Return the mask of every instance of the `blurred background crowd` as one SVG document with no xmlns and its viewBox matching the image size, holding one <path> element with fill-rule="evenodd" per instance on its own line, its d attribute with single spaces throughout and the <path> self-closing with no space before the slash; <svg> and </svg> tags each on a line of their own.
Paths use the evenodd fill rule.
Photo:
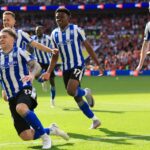
<svg viewBox="0 0 150 150">
<path fill-rule="evenodd" d="M 140 52 L 142 45 L 144 34 L 145 25 L 149 20 L 149 14 L 148 10 L 144 9 L 138 9 L 130 10 L 128 9 L 120 11 L 121 10 L 110 10 L 103 11 L 97 10 L 83 11 L 85 10 L 72 11 L 72 15 L 71 22 L 77 24 L 85 30 L 86 34 L 98 57 L 101 65 L 106 70 L 123 70 L 121 69 L 130 70 L 134 70 L 139 62 Z M 15 12 L 17 17 L 17 21 L 16 27 L 21 28 L 31 34 L 34 34 L 34 30 L 37 25 L 43 25 L 45 29 L 45 34 L 50 34 L 52 30 L 56 27 L 54 16 L 54 11 L 46 12 L 41 11 L 39 12 L 32 12 L 32 16 L 30 12 Z M 61 0 L 63 1 L 57 0 L 39 0 L 35 1 L 31 0 L 2 0 L 6 5 L 7 3 L 15 5 L 21 4 L 36 5 L 41 5 L 43 4 L 48 5 L 55 4 L 59 5 L 64 4 L 82 4 L 114 3 L 121 3 L 138 2 L 142 2 L 139 0 L 118 0 L 120 1 L 112 0 L 107 1 L 103 0 Z M 143 67 L 146 70 L 150 70 L 150 57 L 147 57 Z M 87 68 L 94 65 L 91 59 L 87 57 L 86 62 Z M 2 21 L 0 18 L 0 28 L 2 28 Z"/>
</svg>

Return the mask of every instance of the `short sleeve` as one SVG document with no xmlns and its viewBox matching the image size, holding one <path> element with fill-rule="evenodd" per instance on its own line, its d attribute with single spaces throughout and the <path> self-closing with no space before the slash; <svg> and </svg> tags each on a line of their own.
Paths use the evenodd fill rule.
<svg viewBox="0 0 150 150">
<path fill-rule="evenodd" d="M 37 60 L 36 59 L 34 55 L 35 54 L 30 53 L 27 51 L 20 48 L 19 50 L 19 54 L 28 62 L 33 60 Z"/>
<path fill-rule="evenodd" d="M 57 46 L 54 40 L 53 33 L 52 31 L 50 38 L 50 45 L 52 49 L 57 48 Z"/>
<path fill-rule="evenodd" d="M 29 43 L 33 41 L 33 39 L 29 37 L 31 36 L 27 33 L 21 30 L 19 30 L 18 33 L 18 40 L 22 41 L 20 40 L 27 42 L 25 43 Z"/>
<path fill-rule="evenodd" d="M 78 27 L 77 26 L 77 31 L 80 39 L 81 41 L 85 41 L 86 39 L 85 32 L 82 28 Z"/>
</svg>

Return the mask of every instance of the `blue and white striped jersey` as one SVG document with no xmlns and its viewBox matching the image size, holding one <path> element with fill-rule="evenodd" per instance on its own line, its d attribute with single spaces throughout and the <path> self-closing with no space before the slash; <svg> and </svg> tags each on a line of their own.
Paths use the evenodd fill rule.
<svg viewBox="0 0 150 150">
<path fill-rule="evenodd" d="M 42 51 L 38 50 L 40 49 L 34 48 L 34 52 L 38 62 L 44 64 L 50 64 L 50 62 L 51 54 L 47 52 Z M 40 38 L 37 37 L 37 35 L 33 35 L 31 38 L 35 41 L 44 45 L 48 47 L 50 47 L 50 42 L 51 44 L 50 38 L 51 37 L 45 34 L 42 34 L 44 35 Z"/>
<path fill-rule="evenodd" d="M 145 41 L 150 41 L 150 23 L 149 21 L 146 25 L 145 29 L 144 38 Z"/>
<path fill-rule="evenodd" d="M 4 89 L 6 92 L 8 99 L 9 99 L 17 95 L 18 92 L 24 88 L 22 87 L 31 86 L 31 82 L 30 81 L 25 83 L 23 83 L 21 79 L 25 76 L 29 74 L 28 68 L 27 66 L 27 62 L 32 61 L 30 60 L 35 60 L 34 56 L 27 51 L 20 48 L 14 47 L 12 51 L 7 54 L 5 53 L 1 50 L 0 53 L 0 72 L 2 80 L 2 84 Z"/>
<path fill-rule="evenodd" d="M 14 46 L 19 47 L 23 49 L 26 49 L 26 45 L 32 42 L 33 41 L 30 37 L 30 35 L 22 30 L 16 30 L 17 36 L 17 40 Z"/>
<path fill-rule="evenodd" d="M 81 42 L 85 41 L 86 40 L 85 33 L 83 30 L 76 25 L 72 24 L 70 24 L 66 27 L 65 31 L 64 29 L 62 32 L 60 28 L 57 28 L 52 31 L 51 38 L 51 42 L 52 48 L 57 48 L 59 49 L 62 60 L 63 66 L 63 70 L 65 71 L 78 66 L 84 66 L 84 59 L 81 48 Z"/>
</svg>

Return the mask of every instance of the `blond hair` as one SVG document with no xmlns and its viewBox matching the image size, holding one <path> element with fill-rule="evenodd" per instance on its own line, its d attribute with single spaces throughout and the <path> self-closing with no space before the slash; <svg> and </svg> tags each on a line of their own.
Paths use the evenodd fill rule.
<svg viewBox="0 0 150 150">
<path fill-rule="evenodd" d="M 17 39 L 17 35 L 15 30 L 8 27 L 7 28 L 3 28 L 0 32 L 3 33 L 4 33 L 4 32 L 9 34 L 11 36 L 16 40 Z"/>
<path fill-rule="evenodd" d="M 15 20 L 15 13 L 14 13 L 11 11 L 6 11 L 3 13 L 3 17 L 5 15 L 11 15 Z"/>
</svg>

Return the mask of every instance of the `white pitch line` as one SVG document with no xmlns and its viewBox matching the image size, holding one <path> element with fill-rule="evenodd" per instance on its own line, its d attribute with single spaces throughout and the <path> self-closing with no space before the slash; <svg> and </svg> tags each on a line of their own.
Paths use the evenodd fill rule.
<svg viewBox="0 0 150 150">
<path fill-rule="evenodd" d="M 55 143 L 60 143 L 65 142 L 63 143 L 67 142 L 68 143 L 73 142 L 77 143 L 75 142 L 80 142 L 88 140 L 91 141 L 98 141 L 105 140 L 110 139 L 108 140 L 112 139 L 116 140 L 117 139 L 128 139 L 126 140 L 131 139 L 135 139 L 135 141 L 137 137 L 137 140 L 140 140 L 140 137 L 142 138 L 141 140 L 144 140 L 143 137 L 150 137 L 150 135 L 137 135 L 133 136 L 135 135 L 131 136 L 130 135 L 128 136 L 117 136 L 103 137 L 99 138 L 93 137 L 94 138 L 90 137 L 92 138 L 80 139 L 81 138 L 77 139 L 72 138 L 68 141 L 60 140 L 51 140 Z M 3 146 L 9 146 L 7 145 L 12 146 L 16 145 L 15 146 L 23 145 L 32 144 L 37 144 L 35 145 L 40 144 L 42 145 L 42 142 L 40 141 L 30 141 L 24 142 L 24 141 L 22 142 L 10 142 L 0 143 L 0 148 L 1 146 L 5 147 Z"/>
<path fill-rule="evenodd" d="M 144 140 L 143 137 L 150 137 L 150 135 L 130 135 L 132 136 L 128 135 L 130 136 L 112 136 L 108 137 L 96 138 L 89 138 L 86 140 L 97 141 L 111 139 L 136 139 L 136 137 L 139 141 L 141 137 L 143 141 Z"/>
<path fill-rule="evenodd" d="M 7 145 L 12 146 L 16 145 L 17 146 L 22 145 L 33 144 L 37 145 L 38 144 L 42 145 L 42 141 L 38 140 L 39 141 L 30 141 L 16 142 L 10 142 L 0 143 L 0 147 L 3 146 L 9 146 Z M 62 143 L 65 142 L 63 143 L 70 142 L 82 141 L 79 139 L 80 140 L 76 139 L 74 140 L 65 141 L 63 140 L 52 140 L 53 143 Z"/>
</svg>

